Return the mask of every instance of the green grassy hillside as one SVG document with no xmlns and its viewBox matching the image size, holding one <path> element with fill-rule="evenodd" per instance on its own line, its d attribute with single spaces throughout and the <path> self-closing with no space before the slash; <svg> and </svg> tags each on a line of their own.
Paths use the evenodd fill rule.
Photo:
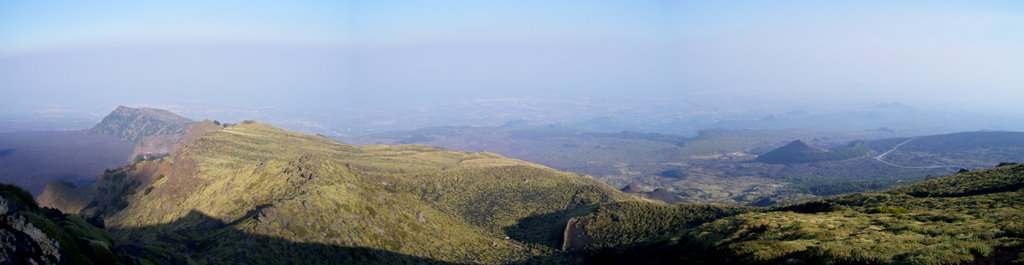
<svg viewBox="0 0 1024 265">
<path fill-rule="evenodd" d="M 366 248 L 446 262 L 469 263 L 495 263 L 514 262 L 556 253 L 560 247 L 548 241 L 561 235 L 567 215 L 585 211 L 603 203 L 640 200 L 620 192 L 589 176 L 557 171 L 546 167 L 489 153 L 467 153 L 422 146 L 349 146 L 318 136 L 290 132 L 255 122 L 249 122 L 209 132 L 189 142 L 173 156 L 140 162 L 124 168 L 107 172 L 94 186 L 83 214 L 103 216 L 118 241 L 140 245 L 143 256 L 155 253 L 189 253 L 185 259 L 198 262 L 258 262 L 281 250 L 268 246 L 255 247 L 266 251 L 253 251 L 255 243 L 217 235 L 225 233 L 280 238 L 290 242 L 352 248 Z M 562 224 L 541 228 L 521 225 L 522 222 L 556 223 L 561 220 Z M 181 242 L 194 242 L 183 249 L 172 250 L 170 246 L 182 247 Z"/>
<path fill-rule="evenodd" d="M 601 253 L 596 261 L 641 261 L 645 263 L 683 262 L 701 264 L 1001 264 L 1024 262 L 1024 217 L 1024 166 L 1016 165 L 944 177 L 877 193 L 860 193 L 745 213 L 720 219 L 677 233 L 669 239 L 649 242 L 639 247 Z"/>
</svg>

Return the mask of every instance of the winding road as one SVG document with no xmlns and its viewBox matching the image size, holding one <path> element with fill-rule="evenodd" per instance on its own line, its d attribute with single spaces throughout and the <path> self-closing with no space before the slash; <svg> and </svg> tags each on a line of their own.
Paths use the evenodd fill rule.
<svg viewBox="0 0 1024 265">
<path fill-rule="evenodd" d="M 899 165 L 883 160 L 884 156 L 885 156 L 895 151 L 902 146 L 919 138 L 920 137 L 912 137 L 896 145 L 889 150 L 875 157 L 875 160 L 888 165 L 900 168 L 913 169 L 927 169 L 940 168 L 944 168 L 957 167 L 955 166 L 946 165 L 944 166 L 905 166 Z"/>
</svg>

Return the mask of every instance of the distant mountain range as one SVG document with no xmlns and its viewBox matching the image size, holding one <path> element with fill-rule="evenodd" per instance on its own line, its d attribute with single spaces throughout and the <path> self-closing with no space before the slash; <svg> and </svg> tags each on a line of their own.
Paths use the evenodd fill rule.
<svg viewBox="0 0 1024 265">
<path fill-rule="evenodd" d="M 961 139 L 953 139 L 948 136 L 923 136 L 900 147 L 895 146 L 911 138 L 883 131 L 821 131 L 790 129 L 768 130 L 706 130 L 693 137 L 664 134 L 628 132 L 600 133 L 562 125 L 533 125 L 519 121 L 495 127 L 446 126 L 383 133 L 367 136 L 342 139 L 353 144 L 421 144 L 467 151 L 488 151 L 553 167 L 557 169 L 592 175 L 615 187 L 630 186 L 634 193 L 665 201 L 713 202 L 763 205 L 807 198 L 881 189 L 889 186 L 955 172 L 961 168 L 986 168 L 1002 162 L 1024 161 L 1024 150 L 1013 151 L 1024 145 L 1012 135 L 1021 133 L 979 132 L 963 133 Z M 925 149 L 926 145 L 944 149 Z M 952 159 L 956 157 L 970 157 L 975 159 Z M 951 145 L 960 145 L 954 148 L 943 148 Z"/>
<path fill-rule="evenodd" d="M 379 106 L 375 108 L 352 108 L 347 104 L 340 104 L 326 109 L 259 105 L 234 105 L 197 102 L 150 106 L 171 110 L 186 117 L 199 117 L 231 121 L 254 119 L 295 131 L 345 138 L 370 135 L 386 132 L 441 126 L 499 126 L 510 121 L 521 121 L 533 124 L 556 124 L 593 132 L 615 133 L 625 131 L 693 136 L 704 130 L 718 129 L 739 130 L 785 130 L 864 131 L 887 132 L 893 137 L 933 134 L 984 129 L 995 130 L 1024 131 L 1024 117 L 1010 113 L 979 114 L 946 108 L 930 109 L 895 102 L 887 103 L 872 102 L 794 106 L 792 101 L 756 106 L 738 104 L 736 98 L 751 95 L 707 94 L 675 98 L 635 98 L 631 97 L 554 99 L 497 98 L 472 100 L 429 106 Z M 32 130 L 79 129 L 94 125 L 110 110 L 99 108 L 80 108 L 58 106 L 44 109 L 0 112 L 0 132 Z"/>
</svg>

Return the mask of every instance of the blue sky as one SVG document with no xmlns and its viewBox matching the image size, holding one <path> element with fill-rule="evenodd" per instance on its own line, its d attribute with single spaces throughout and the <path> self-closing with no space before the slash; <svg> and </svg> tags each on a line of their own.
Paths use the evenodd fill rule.
<svg viewBox="0 0 1024 265">
<path fill-rule="evenodd" d="M 664 34 L 668 27 L 666 13 L 668 4 L 656 2 L 570 1 L 517 1 L 506 3 L 483 1 L 332 1 L 313 2 L 255 1 L 168 1 L 161 3 L 146 3 L 130 1 L 58 2 L 7 3 L 1 11 L 5 21 L 0 32 L 9 40 L 0 45 L 5 52 L 79 46 L 171 41 L 258 41 L 334 45 L 360 43 L 371 45 L 414 45 L 418 44 L 487 41 L 531 41 L 578 37 L 641 38 Z"/>
<path fill-rule="evenodd" d="M 288 106 L 387 106 L 424 105 L 486 97 L 556 97 L 637 95 L 667 98 L 696 94 L 722 94 L 723 104 L 754 104 L 758 102 L 729 102 L 723 98 L 737 94 L 763 94 L 765 100 L 799 97 L 822 102 L 893 101 L 940 105 L 970 100 L 984 102 L 984 109 L 1024 111 L 1013 98 L 1024 98 L 1024 76 L 1017 73 L 1024 68 L 1024 5 L 1014 1 L 727 1 L 303 1 L 61 1 L 0 1 L 0 106 L 28 108 L 55 104 L 81 106 L 195 101 Z"/>
</svg>

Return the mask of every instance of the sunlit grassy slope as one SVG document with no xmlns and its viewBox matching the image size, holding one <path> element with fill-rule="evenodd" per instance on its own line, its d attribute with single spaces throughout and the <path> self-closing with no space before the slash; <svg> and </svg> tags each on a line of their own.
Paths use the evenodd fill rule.
<svg viewBox="0 0 1024 265">
<path fill-rule="evenodd" d="M 349 146 L 318 136 L 290 132 L 259 123 L 251 122 L 211 131 L 190 142 L 175 155 L 158 160 L 144 161 L 107 174 L 96 184 L 97 195 L 83 213 L 104 215 L 118 240 L 143 244 L 155 252 L 189 253 L 188 259 L 198 262 L 269 260 L 281 257 L 268 254 L 280 250 L 273 247 L 217 235 L 220 230 L 236 230 L 298 242 L 370 248 L 451 262 L 482 263 L 517 262 L 536 256 L 550 255 L 559 249 L 557 244 L 524 236 L 532 228 L 516 226 L 522 219 L 564 220 L 564 215 L 577 210 L 584 211 L 602 203 L 636 200 L 588 176 L 557 171 L 546 167 L 487 153 L 458 152 L 423 146 Z M 201 218 L 191 218 L 193 211 L 218 220 L 224 225 L 209 225 Z M 542 232 L 561 236 L 563 224 Z M 180 247 L 176 242 L 200 242 L 201 246 Z"/>
</svg>

